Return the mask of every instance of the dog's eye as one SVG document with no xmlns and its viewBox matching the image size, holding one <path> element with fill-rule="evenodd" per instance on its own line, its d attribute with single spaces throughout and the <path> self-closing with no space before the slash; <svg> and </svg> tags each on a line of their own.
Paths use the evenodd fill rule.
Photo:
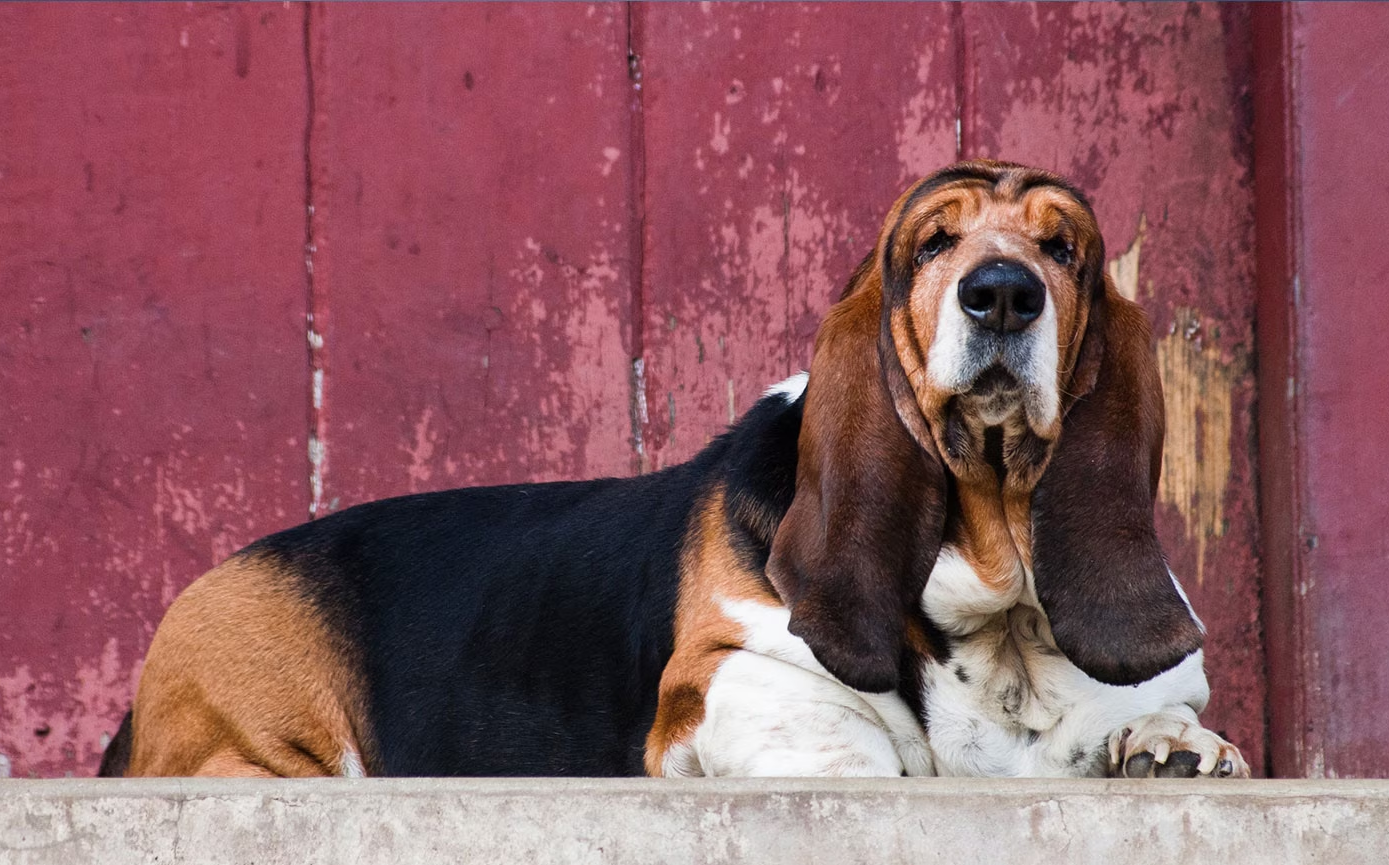
<svg viewBox="0 0 1389 865">
<path fill-rule="evenodd" d="M 1063 237 L 1057 236 L 1044 241 L 1040 244 L 1043 251 L 1059 264 L 1063 266 L 1068 266 L 1074 262 L 1074 246 Z"/>
<path fill-rule="evenodd" d="M 956 242 L 956 238 L 943 231 L 937 231 L 919 248 L 915 261 L 918 266 L 936 257 L 953 246 Z"/>
</svg>

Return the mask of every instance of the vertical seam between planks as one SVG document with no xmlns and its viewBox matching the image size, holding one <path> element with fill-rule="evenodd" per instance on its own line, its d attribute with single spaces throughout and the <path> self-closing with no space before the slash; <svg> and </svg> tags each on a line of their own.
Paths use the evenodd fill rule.
<svg viewBox="0 0 1389 865">
<path fill-rule="evenodd" d="M 1299 320 L 1301 219 L 1297 202 L 1302 177 L 1298 125 L 1298 57 L 1295 51 L 1293 11 L 1291 4 L 1271 4 L 1277 16 L 1277 58 L 1254 56 L 1256 82 L 1262 65 L 1276 67 L 1276 72 L 1265 73 L 1263 87 L 1272 79 L 1277 89 L 1276 130 L 1280 165 L 1277 173 L 1278 227 L 1283 247 L 1279 260 L 1273 265 L 1282 295 L 1277 301 L 1287 331 L 1278 335 L 1286 359 L 1273 382 L 1267 372 L 1260 371 L 1259 415 L 1266 416 L 1275 400 L 1283 407 L 1273 422 L 1286 439 L 1287 488 L 1286 571 L 1270 579 L 1268 551 L 1278 545 L 1281 534 L 1270 530 L 1270 503 L 1266 497 L 1267 440 L 1259 439 L 1260 487 L 1260 542 L 1265 554 L 1260 579 L 1266 690 L 1265 717 L 1266 772 L 1271 776 L 1308 776 L 1314 750 L 1324 755 L 1322 729 L 1310 730 L 1309 692 L 1316 672 L 1308 631 L 1307 598 L 1299 590 L 1305 583 L 1305 543 L 1307 518 L 1304 512 L 1305 453 L 1300 441 L 1300 419 L 1303 415 L 1302 366 L 1299 350 Z M 1258 251 L 1260 305 L 1255 314 L 1262 317 L 1274 302 L 1267 293 L 1268 250 Z M 1288 644 L 1283 653 L 1275 653 L 1269 645 L 1269 626 L 1285 626 Z M 1286 622 L 1269 617 L 1269 598 L 1276 596 L 1286 607 Z M 1255 193 L 1269 196 L 1268 165 L 1262 171 L 1266 181 Z M 1276 749 L 1275 732 L 1282 732 L 1291 741 Z M 1269 134 L 1267 109 L 1264 127 L 1256 127 L 1256 136 Z M 1256 321 L 1256 336 L 1267 323 L 1261 319 Z M 1259 355 L 1258 365 L 1263 369 L 1270 359 Z M 1279 670 L 1293 681 L 1280 683 Z"/>
<path fill-rule="evenodd" d="M 956 160 L 962 160 L 972 148 L 972 141 L 966 140 L 972 137 L 973 130 L 966 128 L 967 115 L 972 108 L 972 101 L 968 95 L 968 59 L 966 29 L 964 18 L 963 2 L 952 2 L 950 16 L 954 50 Z"/>
<path fill-rule="evenodd" d="M 314 269 L 316 248 L 315 169 L 313 155 L 316 108 L 316 84 L 314 73 L 313 5 L 305 2 L 303 24 L 303 49 L 306 91 L 306 115 L 303 139 L 305 223 L 304 253 L 306 282 L 307 357 L 310 375 L 310 390 L 308 396 L 308 426 L 307 451 L 309 494 L 309 518 L 314 518 L 322 514 L 323 474 L 326 463 L 326 418 L 324 402 L 326 370 L 323 311 L 324 299 Z"/>
<path fill-rule="evenodd" d="M 1303 462 L 1298 430 L 1300 365 L 1297 355 L 1297 210 L 1293 203 L 1297 192 L 1297 158 L 1291 10 L 1287 4 L 1268 4 L 1276 18 L 1276 51 L 1261 45 L 1260 11 L 1250 11 L 1253 75 L 1256 87 L 1254 121 L 1256 275 L 1255 346 L 1266 348 L 1272 308 L 1287 330 L 1277 334 L 1282 362 L 1276 365 L 1260 350 L 1256 356 L 1258 443 L 1257 447 L 1260 569 L 1259 575 L 1261 640 L 1264 660 L 1264 773 L 1269 777 L 1306 775 L 1308 744 L 1306 691 L 1311 673 L 1306 647 L 1303 606 L 1297 590 L 1302 581 L 1303 554 L 1301 499 Z M 1268 469 L 1271 440 L 1262 434 L 1269 428 L 1286 441 L 1287 490 L 1287 524 L 1284 532 L 1269 497 L 1270 479 L 1282 471 Z M 1264 243 L 1272 229 L 1281 235 L 1281 254 L 1275 263 Z M 1272 572 L 1269 560 L 1282 558 L 1280 540 L 1286 536 L 1286 571 Z M 1284 627 L 1287 643 L 1277 652 L 1269 634 L 1275 627 Z M 1266 206 L 1276 186 L 1277 213 L 1270 218 Z M 1266 154 L 1276 148 L 1278 172 L 1271 173 Z M 1269 285 L 1275 281 L 1282 296 L 1272 301 Z M 1276 92 L 1276 114 L 1271 115 L 1266 102 Z M 1272 148 L 1259 137 L 1278 139 Z M 1271 230 L 1263 220 L 1277 221 Z M 1286 614 L 1286 621 L 1278 616 L 1280 606 Z M 1278 742 L 1276 733 L 1291 741 Z"/>
<path fill-rule="evenodd" d="M 1308 605 L 1315 602 L 1315 593 L 1300 594 L 1308 578 L 1307 540 L 1314 528 L 1305 507 L 1303 491 L 1308 476 L 1305 451 L 1301 439 L 1305 402 L 1302 348 L 1303 234 L 1301 202 L 1304 176 L 1302 160 L 1299 84 L 1302 66 L 1296 38 L 1295 4 L 1285 3 L 1281 5 L 1280 35 L 1286 64 L 1280 84 L 1283 95 L 1284 152 L 1286 193 L 1284 200 L 1286 270 L 1290 276 L 1288 303 L 1288 373 L 1293 379 L 1293 394 L 1288 406 L 1293 477 L 1289 489 L 1294 534 L 1291 561 L 1292 619 L 1294 627 L 1294 654 L 1301 664 L 1301 680 L 1294 685 L 1294 718 L 1301 741 L 1298 748 L 1299 774 L 1307 777 L 1310 757 L 1319 769 L 1321 777 L 1327 777 L 1325 761 L 1326 725 L 1320 718 L 1312 736 L 1308 735 L 1310 725 L 1309 694 L 1311 684 L 1318 681 L 1315 654 L 1310 650 Z"/>
<path fill-rule="evenodd" d="M 629 409 L 633 453 L 631 463 L 633 473 L 644 473 L 650 466 L 645 439 L 647 419 L 644 329 L 645 325 L 644 296 L 646 282 L 644 269 L 646 202 L 646 167 L 642 57 L 644 8 L 628 0 L 626 7 L 626 62 L 631 89 L 629 95 L 629 230 L 630 282 L 631 360 Z"/>
</svg>

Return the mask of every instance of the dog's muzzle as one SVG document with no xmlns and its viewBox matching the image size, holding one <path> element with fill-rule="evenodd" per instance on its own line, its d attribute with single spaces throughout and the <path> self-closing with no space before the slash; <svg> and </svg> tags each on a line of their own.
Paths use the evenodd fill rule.
<svg viewBox="0 0 1389 865">
<path fill-rule="evenodd" d="M 1054 317 L 1049 315 L 1047 290 L 1041 278 L 1021 262 L 1001 258 L 984 261 L 958 281 L 956 295 L 963 330 L 958 333 L 960 353 L 955 356 L 954 379 L 960 394 L 968 394 L 973 411 L 986 423 L 999 423 L 1020 409 L 1035 428 L 1042 429 L 1053 423 L 1058 405 Z"/>
</svg>

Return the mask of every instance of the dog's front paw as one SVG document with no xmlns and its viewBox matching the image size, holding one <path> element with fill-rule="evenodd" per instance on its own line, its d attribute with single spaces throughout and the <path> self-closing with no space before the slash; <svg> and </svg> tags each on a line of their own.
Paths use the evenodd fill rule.
<svg viewBox="0 0 1389 865">
<path fill-rule="evenodd" d="M 1179 715 L 1166 713 L 1156 713 L 1141 717 L 1114 731 L 1109 738 L 1109 774 L 1113 777 L 1139 778 L 1160 777 L 1229 777 L 1248 778 L 1251 772 L 1238 749 L 1218 735 Z"/>
</svg>

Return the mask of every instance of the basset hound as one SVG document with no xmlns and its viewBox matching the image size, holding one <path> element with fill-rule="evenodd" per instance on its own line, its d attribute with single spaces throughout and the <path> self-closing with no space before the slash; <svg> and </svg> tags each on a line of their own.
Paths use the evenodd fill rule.
<svg viewBox="0 0 1389 865">
<path fill-rule="evenodd" d="M 133 708 L 106 757 L 103 775 L 701 775 L 1248 776 L 1240 751 L 1197 721 L 1210 695 L 1202 666 L 1203 628 L 1166 565 L 1152 524 L 1165 417 L 1146 316 L 1105 278 L 1102 236 L 1085 197 L 1053 173 L 980 160 L 951 166 L 911 187 L 890 209 L 877 243 L 819 329 L 810 371 L 774 388 L 690 462 L 635 478 L 453 490 L 366 503 L 257 541 L 195 582 L 172 605 L 153 639 Z"/>
</svg>

